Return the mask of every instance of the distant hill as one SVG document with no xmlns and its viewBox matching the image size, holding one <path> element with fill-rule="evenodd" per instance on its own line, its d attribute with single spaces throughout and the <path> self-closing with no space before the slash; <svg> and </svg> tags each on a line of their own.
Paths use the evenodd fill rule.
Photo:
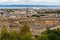
<svg viewBox="0 0 60 40">
<path fill-rule="evenodd" d="M 60 7 L 60 6 L 52 5 L 0 5 L 0 7 Z"/>
</svg>

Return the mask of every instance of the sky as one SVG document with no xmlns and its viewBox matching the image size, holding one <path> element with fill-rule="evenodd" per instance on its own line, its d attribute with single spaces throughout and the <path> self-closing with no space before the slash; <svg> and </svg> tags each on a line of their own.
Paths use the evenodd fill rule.
<svg viewBox="0 0 60 40">
<path fill-rule="evenodd" d="M 9 5 L 13 4 L 17 4 L 30 5 L 60 5 L 60 0 L 0 0 L 0 5 L 4 5 L 8 4 Z"/>
</svg>

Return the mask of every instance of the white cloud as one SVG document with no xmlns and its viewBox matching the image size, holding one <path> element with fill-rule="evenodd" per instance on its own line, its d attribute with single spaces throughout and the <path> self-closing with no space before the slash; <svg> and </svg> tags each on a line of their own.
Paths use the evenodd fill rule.
<svg viewBox="0 0 60 40">
<path fill-rule="evenodd" d="M 26 0 L 2 0 L 1 2 L 0 0 L 0 4 L 22 4 L 26 3 Z"/>
<path fill-rule="evenodd" d="M 55 4 L 60 5 L 60 0 L 0 0 L 0 4 L 52 4 L 50 5 Z"/>
<path fill-rule="evenodd" d="M 30 2 L 54 2 L 52 3 L 56 2 L 59 2 L 59 0 L 30 0 Z"/>
<path fill-rule="evenodd" d="M 0 0 L 0 3 L 4 3 L 5 2 L 9 0 Z"/>
<path fill-rule="evenodd" d="M 35 4 L 57 4 L 57 6 L 60 2 L 60 0 L 30 0 L 30 3 Z"/>
</svg>

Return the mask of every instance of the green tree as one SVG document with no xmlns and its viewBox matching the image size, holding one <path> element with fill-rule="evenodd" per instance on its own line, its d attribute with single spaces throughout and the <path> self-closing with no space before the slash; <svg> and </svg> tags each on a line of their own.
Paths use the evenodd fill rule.
<svg viewBox="0 0 60 40">
<path fill-rule="evenodd" d="M 28 23 L 25 23 L 23 27 L 22 26 L 20 32 L 21 40 L 32 40 L 32 35 L 30 31 L 30 29 L 28 25 Z"/>
<path fill-rule="evenodd" d="M 32 33 L 30 32 L 30 28 L 28 24 L 29 23 L 24 23 L 24 24 L 20 29 L 20 34 L 23 35 L 27 33 L 27 32 Z"/>
<path fill-rule="evenodd" d="M 12 31 L 10 32 L 7 31 L 7 27 L 5 26 L 2 28 L 0 40 L 17 40 L 17 34 L 16 36 L 15 32 Z"/>
<path fill-rule="evenodd" d="M 48 39 L 51 40 L 56 40 L 57 36 L 58 37 L 55 33 L 51 33 L 48 35 Z"/>
<path fill-rule="evenodd" d="M 42 34 L 35 39 L 37 40 L 48 40 L 48 37 L 47 39 L 48 35 L 44 34 Z"/>
<path fill-rule="evenodd" d="M 4 25 L 1 32 L 1 36 L 0 40 L 8 40 L 9 34 L 7 30 L 7 27 L 5 26 Z"/>
</svg>

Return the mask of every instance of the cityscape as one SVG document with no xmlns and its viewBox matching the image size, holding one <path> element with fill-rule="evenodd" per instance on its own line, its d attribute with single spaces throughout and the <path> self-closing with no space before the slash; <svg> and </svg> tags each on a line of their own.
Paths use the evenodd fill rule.
<svg viewBox="0 0 60 40">
<path fill-rule="evenodd" d="M 0 40 L 60 40 L 60 0 L 0 0 Z"/>
<path fill-rule="evenodd" d="M 23 8 L 19 9 L 0 9 L 0 24 L 1 28 L 0 29 L 1 31 L 3 26 L 7 26 L 8 28 L 7 29 L 9 30 L 18 31 L 19 27 L 20 26 L 21 26 L 26 22 L 28 22 L 30 29 L 30 30 L 32 33 L 32 35 L 38 35 L 45 31 L 47 29 L 51 29 L 52 30 L 56 28 L 56 29 L 59 28 L 60 28 L 59 25 L 60 27 L 60 9 L 44 9 L 38 8 L 40 9 L 35 8 L 37 9 L 31 8 Z"/>
</svg>

